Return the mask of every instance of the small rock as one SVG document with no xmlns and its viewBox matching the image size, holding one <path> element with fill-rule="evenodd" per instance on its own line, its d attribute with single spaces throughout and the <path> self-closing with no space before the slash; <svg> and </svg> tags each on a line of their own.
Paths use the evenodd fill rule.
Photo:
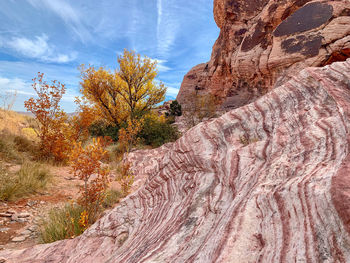
<svg viewBox="0 0 350 263">
<path fill-rule="evenodd" d="M 0 258 L 0 263 L 5 263 L 6 261 L 6 259 L 2 258 Z M 0 248 L 3 249 L 5 248 Z"/>
<path fill-rule="evenodd" d="M 17 221 L 18 219 L 18 218 L 17 214 L 12 214 L 11 219 L 13 221 Z"/>
<path fill-rule="evenodd" d="M 6 211 L 8 212 L 6 213 L 11 214 L 16 214 L 16 211 L 12 209 L 10 209 Z"/>
<path fill-rule="evenodd" d="M 26 218 L 17 218 L 16 221 L 20 223 L 28 222 L 29 220 Z"/>
<path fill-rule="evenodd" d="M 7 227 L 3 228 L 0 228 L 0 232 L 6 232 L 11 229 L 9 228 L 5 228 Z"/>
<path fill-rule="evenodd" d="M 25 230 L 21 232 L 20 235 L 28 236 L 32 234 L 32 231 L 28 230 Z"/>
<path fill-rule="evenodd" d="M 12 242 L 20 242 L 25 241 L 26 237 L 27 236 L 18 236 L 14 238 L 13 237 Z"/>
<path fill-rule="evenodd" d="M 35 225 L 33 225 L 27 228 L 27 229 L 32 232 L 35 232 L 37 228 L 37 226 Z"/>
<path fill-rule="evenodd" d="M 40 201 L 40 204 L 45 204 L 47 202 L 43 201 Z"/>
<path fill-rule="evenodd" d="M 32 200 L 31 200 L 27 202 L 27 206 L 31 207 L 37 204 L 39 202 Z"/>
<path fill-rule="evenodd" d="M 24 218 L 32 216 L 30 213 L 26 212 L 23 212 L 17 215 L 19 218 Z"/>
</svg>

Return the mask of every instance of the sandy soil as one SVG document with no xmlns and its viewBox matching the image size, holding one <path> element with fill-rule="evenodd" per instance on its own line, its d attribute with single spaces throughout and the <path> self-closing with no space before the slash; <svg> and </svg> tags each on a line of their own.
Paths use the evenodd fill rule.
<svg viewBox="0 0 350 263">
<path fill-rule="evenodd" d="M 53 176 L 53 180 L 44 191 L 23 199 L 13 202 L 0 202 L 0 214 L 4 213 L 8 215 L 13 214 L 29 213 L 31 216 L 23 218 L 25 222 L 18 222 L 11 220 L 11 217 L 5 216 L 0 216 L 0 244 L 0 249 L 10 248 L 15 249 L 19 249 L 32 246 L 38 243 L 39 241 L 37 230 L 37 224 L 43 216 L 45 216 L 52 207 L 59 207 L 71 200 L 75 200 L 79 195 L 79 187 L 84 183 L 73 176 L 69 173 L 70 167 L 50 167 L 50 171 Z M 118 184 L 114 179 L 113 173 L 111 176 L 112 181 L 111 188 L 116 189 L 120 188 Z M 12 238 L 26 236 L 25 240 L 14 242 Z M 9 167 L 13 171 L 19 169 L 19 167 Z"/>
</svg>

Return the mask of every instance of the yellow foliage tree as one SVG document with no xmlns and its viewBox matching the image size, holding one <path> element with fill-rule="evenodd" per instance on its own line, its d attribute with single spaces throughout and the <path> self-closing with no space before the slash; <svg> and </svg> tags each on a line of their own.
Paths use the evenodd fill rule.
<svg viewBox="0 0 350 263">
<path fill-rule="evenodd" d="M 123 153 L 128 153 L 131 149 L 133 145 L 135 145 L 137 138 L 138 133 L 141 131 L 143 123 L 143 119 L 139 120 L 135 119 L 133 120 L 129 119 L 127 122 L 128 126 L 125 128 L 120 129 L 119 134 L 119 139 L 118 141 L 120 145 L 120 147 Z"/>
<path fill-rule="evenodd" d="M 157 83 L 155 79 L 158 73 L 156 68 L 157 63 L 149 58 L 145 57 L 144 58 L 132 51 L 124 50 L 123 55 L 119 56 L 117 60 L 119 64 L 119 68 L 113 73 L 106 69 L 101 67 L 97 69 L 91 66 L 87 68 L 81 65 L 81 91 L 84 96 L 99 109 L 101 115 L 111 124 L 115 125 L 129 118 L 132 119 L 143 115 L 159 103 L 164 100 L 165 96 L 166 88 L 162 82 Z"/>
</svg>

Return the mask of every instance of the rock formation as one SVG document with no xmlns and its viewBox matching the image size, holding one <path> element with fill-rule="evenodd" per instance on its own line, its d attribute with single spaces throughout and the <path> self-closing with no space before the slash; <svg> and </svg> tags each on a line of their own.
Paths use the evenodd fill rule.
<svg viewBox="0 0 350 263">
<path fill-rule="evenodd" d="M 135 168 L 146 180 L 139 190 L 125 199 L 116 207 L 99 220 L 82 235 L 76 238 L 17 251 L 0 251 L 0 257 L 6 258 L 8 262 L 116 262 L 123 263 L 158 262 L 267 262 L 349 262 L 350 258 L 350 102 L 350 59 L 345 62 L 338 62 L 322 68 L 307 68 L 284 84 L 249 105 L 233 110 L 214 120 L 204 122 L 191 129 L 179 140 L 150 153 L 156 154 L 155 159 Z M 145 159 L 146 151 L 129 158 L 137 165 Z"/>
<path fill-rule="evenodd" d="M 350 2 L 346 0 L 325 1 L 294 0 L 214 0 L 214 14 L 215 20 L 220 30 L 220 34 L 213 48 L 211 59 L 208 63 L 197 65 L 185 76 L 177 99 L 182 105 L 184 110 L 192 105 L 193 93 L 204 94 L 208 93 L 221 99 L 221 109 L 227 110 L 239 107 L 253 101 L 277 85 L 281 85 L 304 68 L 312 66 L 322 66 L 337 61 L 343 61 L 350 56 Z"/>
</svg>

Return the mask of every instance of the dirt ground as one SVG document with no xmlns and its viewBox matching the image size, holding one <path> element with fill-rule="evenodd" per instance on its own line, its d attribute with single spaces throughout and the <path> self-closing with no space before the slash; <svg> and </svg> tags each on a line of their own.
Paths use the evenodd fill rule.
<svg viewBox="0 0 350 263">
<path fill-rule="evenodd" d="M 67 201 L 74 200 L 79 196 L 79 186 L 84 183 L 73 176 L 69 173 L 70 167 L 50 167 L 50 171 L 53 176 L 53 180 L 44 191 L 23 199 L 13 202 L 0 202 L 0 249 L 5 249 L 9 248 L 14 249 L 20 249 L 32 246 L 39 243 L 37 226 L 42 217 L 46 215 L 51 208 L 63 206 Z M 112 173 L 111 178 L 112 179 L 111 188 L 116 189 L 120 188 L 118 184 L 114 179 L 114 175 Z M 12 170 L 17 170 L 17 167 L 13 167 Z M 16 221 L 13 217 L 18 218 Z"/>
</svg>

